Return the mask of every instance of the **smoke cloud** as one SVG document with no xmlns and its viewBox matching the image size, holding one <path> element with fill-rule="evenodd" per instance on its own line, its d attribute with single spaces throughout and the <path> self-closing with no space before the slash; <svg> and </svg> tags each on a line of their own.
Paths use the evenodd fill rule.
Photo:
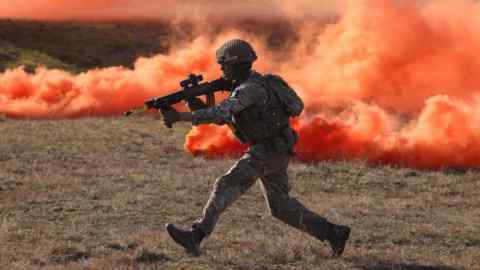
<svg viewBox="0 0 480 270">
<path fill-rule="evenodd" d="M 472 0 L 418 1 L 386 0 L 340 1 L 245 1 L 236 8 L 228 8 L 227 4 L 219 4 L 216 9 L 203 2 L 200 14 L 217 14 L 209 20 L 201 16 L 196 18 L 203 23 L 212 24 L 220 30 L 220 34 L 202 34 L 165 55 L 139 59 L 133 69 L 118 67 L 94 70 L 75 76 L 62 71 L 40 69 L 34 74 L 27 74 L 21 69 L 10 70 L 0 75 L 0 113 L 19 118 L 43 118 L 115 115 L 140 104 L 147 98 L 164 94 L 177 87 L 178 81 L 191 72 L 203 73 L 210 80 L 220 75 L 214 60 L 214 50 L 227 39 L 237 37 L 246 39 L 253 43 L 260 57 L 254 68 L 262 72 L 273 72 L 281 75 L 299 92 L 306 104 L 306 111 L 301 117 L 291 122 L 301 137 L 296 151 L 298 159 L 308 162 L 326 160 L 360 159 L 375 164 L 388 164 L 421 168 L 461 167 L 471 168 L 480 166 L 480 78 L 480 28 L 480 5 Z M 227 128 L 205 125 L 193 129 L 187 137 L 185 148 L 194 154 L 210 157 L 236 156 L 246 150 L 233 137 Z M 249 13 L 258 19 L 275 21 L 275 16 L 288 21 L 295 31 L 296 37 L 282 46 L 282 50 L 272 50 L 271 42 L 265 36 L 233 27 L 223 28 L 218 24 L 231 18 Z M 84 1 L 100 12 L 118 17 L 122 8 L 113 1 Z M 176 12 L 157 13 L 174 20 L 186 15 L 181 2 L 155 1 L 171 5 Z M 145 0 L 135 2 L 138 9 L 128 11 L 144 14 L 142 10 L 160 11 L 160 5 Z M 55 19 L 87 15 L 89 8 L 75 14 L 58 13 L 60 17 L 44 14 L 42 18 Z M 0 16 L 23 17 L 29 14 L 1 8 Z M 61 11 L 65 1 L 48 1 Z M 134 6 L 133 1 L 125 1 L 124 6 Z M 122 13 L 126 17 L 137 15 L 132 13 Z M 335 14 L 335 20 L 325 20 Z M 37 1 L 18 1 L 33 4 Z M 222 11 L 222 18 L 215 10 Z"/>
<path fill-rule="evenodd" d="M 312 19 L 318 18 L 318 12 L 334 11 L 338 9 L 339 5 L 337 0 L 299 0 L 295 1 L 285 0 L 246 0 L 242 1 L 224 0 L 87 0 L 79 1 L 57 0 L 16 0 L 15 2 L 8 0 L 0 0 L 0 17 L 52 20 L 76 19 L 81 20 L 85 19 L 93 20 L 128 19 L 136 18 L 167 19 L 189 18 L 194 19 L 219 19 L 224 21 L 239 18 L 273 18 L 289 14 L 297 16 L 308 16 Z"/>
</svg>

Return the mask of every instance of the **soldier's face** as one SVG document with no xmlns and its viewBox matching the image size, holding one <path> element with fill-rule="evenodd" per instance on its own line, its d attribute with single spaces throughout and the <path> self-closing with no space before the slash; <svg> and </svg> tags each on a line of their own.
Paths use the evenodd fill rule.
<svg viewBox="0 0 480 270">
<path fill-rule="evenodd" d="M 233 65 L 226 64 L 222 64 L 221 67 L 221 69 L 223 73 L 223 77 L 227 80 L 232 81 L 234 79 L 235 69 Z"/>
</svg>

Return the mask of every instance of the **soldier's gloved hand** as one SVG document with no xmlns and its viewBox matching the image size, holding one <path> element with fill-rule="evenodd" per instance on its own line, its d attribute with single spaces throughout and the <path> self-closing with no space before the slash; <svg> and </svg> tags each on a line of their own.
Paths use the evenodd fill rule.
<svg viewBox="0 0 480 270">
<path fill-rule="evenodd" d="M 178 122 L 180 119 L 180 113 L 173 108 L 174 107 L 168 106 L 170 107 L 163 108 L 161 111 L 161 112 L 163 116 L 163 121 L 166 127 L 171 128 L 172 128 L 173 123 Z"/>
<path fill-rule="evenodd" d="M 194 111 L 207 108 L 207 106 L 201 99 L 197 98 L 192 98 L 187 101 L 188 106 L 191 111 Z"/>
</svg>

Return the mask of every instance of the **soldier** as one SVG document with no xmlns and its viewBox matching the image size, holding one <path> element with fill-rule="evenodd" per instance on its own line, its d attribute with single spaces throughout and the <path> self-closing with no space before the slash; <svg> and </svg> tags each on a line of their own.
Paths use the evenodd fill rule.
<svg viewBox="0 0 480 270">
<path fill-rule="evenodd" d="M 196 125 L 210 123 L 221 125 L 226 124 L 231 128 L 238 139 L 242 142 L 250 145 L 249 149 L 239 161 L 224 175 L 216 180 L 213 190 L 200 218 L 192 224 L 191 229 L 185 230 L 178 228 L 172 224 L 167 224 L 166 229 L 174 241 L 185 248 L 186 252 L 195 255 L 199 255 L 200 242 L 212 233 L 222 212 L 252 186 L 259 177 L 261 181 L 263 193 L 271 213 L 274 217 L 322 241 L 328 241 L 332 249 L 333 256 L 337 257 L 342 254 L 351 231 L 348 226 L 334 224 L 303 206 L 299 201 L 289 195 L 289 189 L 287 169 L 297 138 L 295 131 L 290 127 L 289 116 L 286 112 L 285 107 L 276 95 L 264 85 L 264 76 L 252 70 L 252 64 L 257 58 L 256 54 L 250 44 L 243 40 L 235 39 L 227 42 L 220 47 L 216 53 L 217 62 L 221 65 L 224 79 L 232 84 L 231 95 L 217 106 L 208 108 L 199 100 L 194 100 L 189 103 L 192 112 L 184 112 L 180 113 L 171 108 L 163 112 L 165 124 L 170 125 L 178 121 L 186 121 Z"/>
</svg>

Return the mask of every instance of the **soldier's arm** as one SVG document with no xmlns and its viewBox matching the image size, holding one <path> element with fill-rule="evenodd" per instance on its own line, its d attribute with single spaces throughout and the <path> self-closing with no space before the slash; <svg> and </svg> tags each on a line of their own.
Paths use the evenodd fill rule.
<svg viewBox="0 0 480 270">
<path fill-rule="evenodd" d="M 228 123 L 231 119 L 232 115 L 242 111 L 259 101 L 263 100 L 266 94 L 264 89 L 261 87 L 256 87 L 255 84 L 238 89 L 232 93 L 232 95 L 217 106 L 199 110 L 192 112 L 180 113 L 180 120 L 190 122 L 194 125 L 213 123 L 215 124 L 222 125 Z"/>
</svg>

